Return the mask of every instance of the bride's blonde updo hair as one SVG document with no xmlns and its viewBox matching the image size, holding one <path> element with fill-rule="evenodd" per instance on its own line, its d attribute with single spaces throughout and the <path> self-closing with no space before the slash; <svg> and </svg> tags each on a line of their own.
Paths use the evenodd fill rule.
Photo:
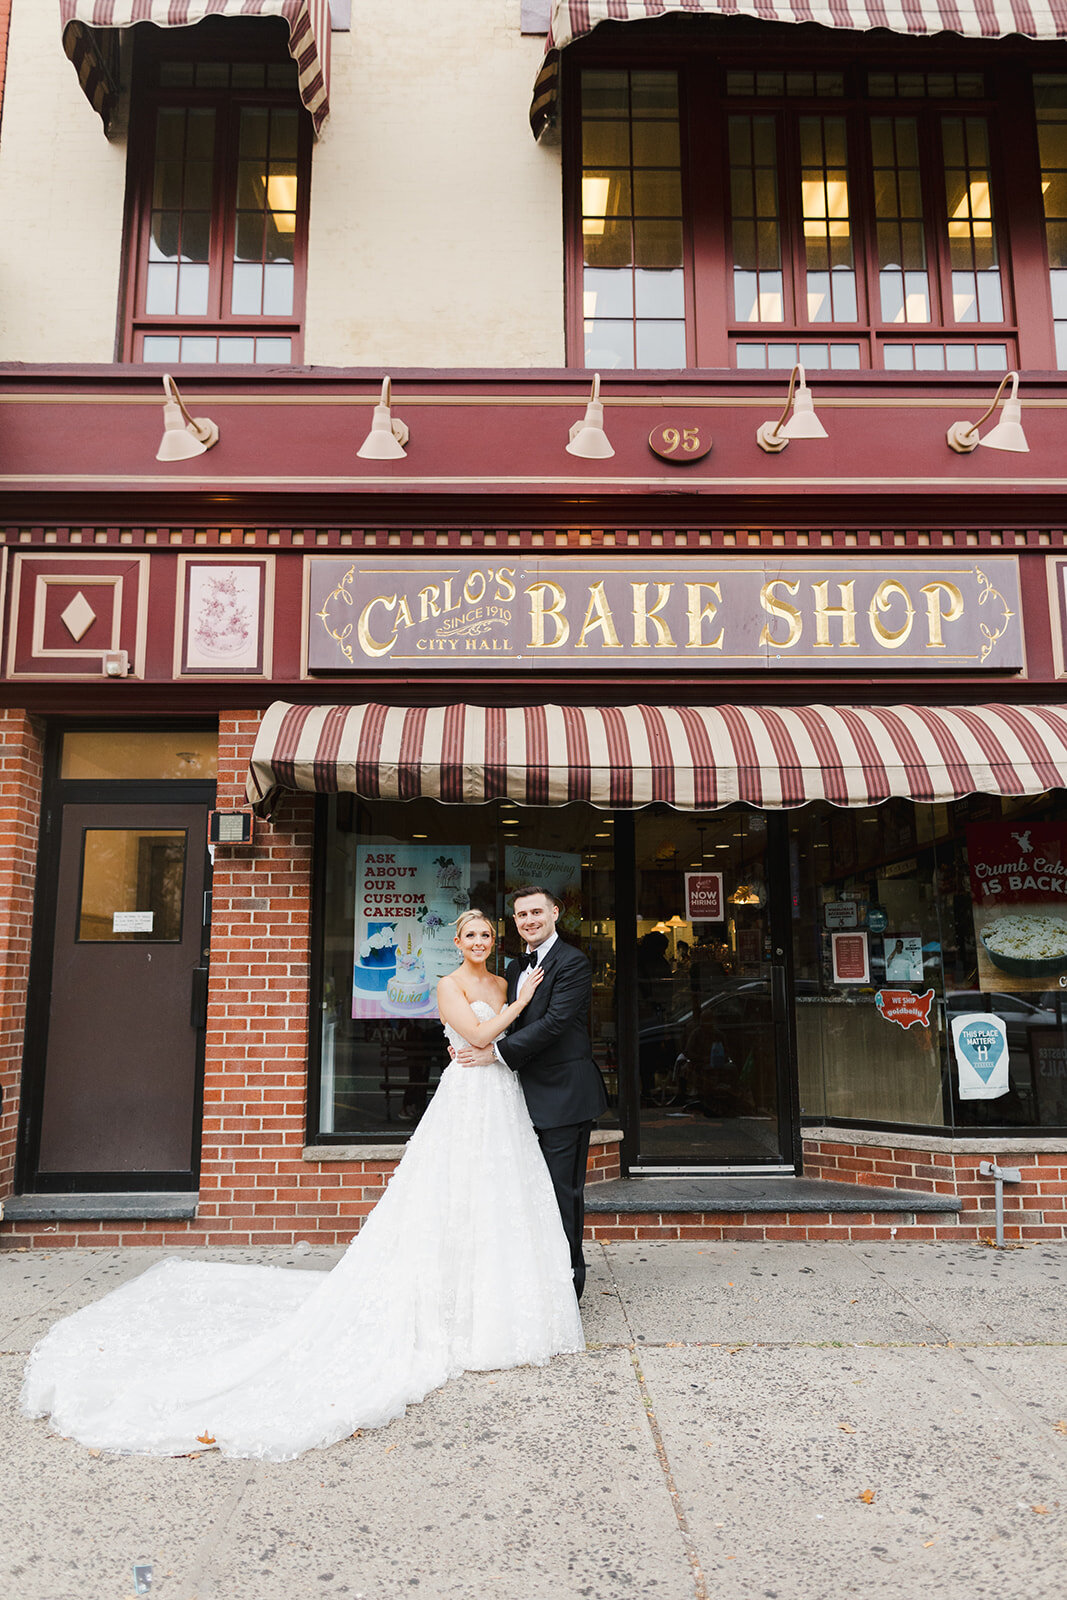
<svg viewBox="0 0 1067 1600">
<path fill-rule="evenodd" d="M 457 940 L 461 937 L 464 929 L 471 921 L 476 920 L 482 921 L 489 927 L 491 940 L 495 944 L 496 935 L 492 919 L 483 912 L 474 908 L 467 908 L 456 918 L 455 927 L 455 936 Z"/>
</svg>

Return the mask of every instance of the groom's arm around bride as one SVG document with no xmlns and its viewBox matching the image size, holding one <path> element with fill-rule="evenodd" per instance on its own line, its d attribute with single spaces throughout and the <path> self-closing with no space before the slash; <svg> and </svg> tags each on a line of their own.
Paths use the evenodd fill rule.
<svg viewBox="0 0 1067 1600">
<path fill-rule="evenodd" d="M 607 1105 L 602 1078 L 591 1052 L 588 1024 L 592 993 L 592 969 L 584 953 L 557 939 L 556 928 L 560 907 L 553 895 L 535 886 L 515 893 L 514 919 L 521 938 L 544 976 L 530 1004 L 492 1051 L 459 1053 L 458 1059 L 465 1064 L 496 1057 L 518 1073 L 532 1121 L 551 1176 L 571 1254 L 576 1292 L 580 1297 L 585 1277 L 582 1238 L 584 1219 L 584 1187 L 590 1130 Z M 508 965 L 507 980 L 509 1002 L 516 997 L 527 960 L 516 960 Z"/>
</svg>

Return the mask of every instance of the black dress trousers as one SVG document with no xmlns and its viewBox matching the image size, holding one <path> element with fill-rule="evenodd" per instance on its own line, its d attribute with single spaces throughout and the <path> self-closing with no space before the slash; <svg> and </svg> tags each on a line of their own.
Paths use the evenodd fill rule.
<svg viewBox="0 0 1067 1600">
<path fill-rule="evenodd" d="M 535 1130 L 550 1174 L 571 1256 L 575 1291 L 580 1301 L 585 1282 L 586 1269 L 582 1246 L 584 1222 L 584 1187 L 592 1121 Z"/>
</svg>

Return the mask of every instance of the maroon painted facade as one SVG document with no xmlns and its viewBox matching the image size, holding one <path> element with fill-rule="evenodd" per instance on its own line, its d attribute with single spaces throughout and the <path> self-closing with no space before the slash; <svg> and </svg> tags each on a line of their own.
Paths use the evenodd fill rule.
<svg viewBox="0 0 1067 1600">
<path fill-rule="evenodd" d="M 276 699 L 417 704 L 775 702 L 948 703 L 1061 701 L 1065 657 L 1063 467 L 1067 380 L 1044 376 L 1022 385 L 1029 455 L 953 454 L 944 439 L 951 423 L 982 414 L 994 387 L 984 377 L 903 379 L 875 373 L 813 380 L 814 399 L 829 436 L 767 457 L 755 443 L 756 427 L 782 409 L 785 382 L 733 373 L 614 377 L 602 387 L 612 459 L 577 461 L 563 447 L 589 396 L 587 377 L 570 373 L 394 373 L 393 412 L 411 428 L 406 459 L 385 463 L 356 456 L 379 394 L 380 373 L 200 371 L 180 379 L 188 408 L 217 422 L 221 441 L 195 461 L 156 463 L 163 401 L 158 377 L 124 367 L 67 370 L 0 368 L 0 534 L 4 597 L 5 814 L 14 852 L 4 1029 L 3 1182 L 13 1195 L 25 987 L 41 785 L 41 726 L 142 726 L 182 718 L 220 725 L 219 808 L 238 809 L 261 708 Z M 358 556 L 361 567 L 438 568 L 444 559 L 546 562 L 651 579 L 662 560 L 679 572 L 759 557 L 790 577 L 886 568 L 1010 559 L 1017 576 L 1024 654 L 1022 667 L 934 670 L 927 662 L 760 673 L 703 666 L 646 670 L 633 651 L 617 666 L 464 671 L 461 663 L 308 671 L 308 562 Z M 183 1221 L 5 1221 L 5 1243 L 343 1241 L 370 1207 L 396 1157 L 307 1147 L 309 1020 L 312 1016 L 314 806 L 302 796 L 285 802 L 271 826 L 257 821 L 251 845 L 221 847 L 216 855 L 197 1218 Z M 978 1237 L 990 1231 L 988 1212 L 968 1198 L 962 1223 L 920 1214 L 741 1218 L 603 1214 L 589 1224 L 596 1237 L 886 1237 Z M 261 648 L 232 669 L 197 658 L 187 628 L 195 569 L 215 563 L 255 571 Z M 1035 1166 L 1014 1227 L 1020 1237 L 1067 1237 L 1056 1192 L 1064 1158 L 1053 1151 Z M 681 468 L 649 448 L 649 433 L 668 425 L 711 433 L 711 451 Z M 804 1153 L 815 1175 L 845 1177 L 834 1140 L 811 1134 Z M 853 1148 L 858 1181 L 883 1184 L 894 1178 L 878 1153 Z M 616 1142 L 596 1150 L 594 1176 L 615 1175 Z M 972 1163 L 955 1159 L 945 1183 L 973 1184 Z M 126 674 L 107 675 L 104 653 L 126 652 Z M 921 1188 L 916 1156 L 900 1185 Z M 70 612 L 80 594 L 93 613 Z"/>
</svg>

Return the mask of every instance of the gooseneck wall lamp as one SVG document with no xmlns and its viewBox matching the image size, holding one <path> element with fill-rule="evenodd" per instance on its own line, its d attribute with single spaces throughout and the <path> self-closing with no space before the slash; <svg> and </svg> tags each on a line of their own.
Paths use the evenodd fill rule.
<svg viewBox="0 0 1067 1600">
<path fill-rule="evenodd" d="M 1019 374 L 1013 371 L 1005 375 L 998 388 L 991 404 L 976 423 L 957 421 L 947 430 L 947 444 L 956 453 L 970 453 L 979 445 L 1001 450 L 1023 453 L 1030 451 L 1021 423 L 1021 403 L 1018 399 Z M 1001 420 L 983 437 L 979 437 L 978 429 L 994 411 L 1009 380 L 1012 386 L 1010 397 L 1004 402 Z"/>
<path fill-rule="evenodd" d="M 371 429 L 357 452 L 360 458 L 382 460 L 403 458 L 406 454 L 404 447 L 410 439 L 409 427 L 401 420 L 391 416 L 391 379 L 387 376 L 383 379 L 380 401 L 374 408 Z"/>
<path fill-rule="evenodd" d="M 204 453 L 219 441 L 219 429 L 213 421 L 204 417 L 195 418 L 190 415 L 172 377 L 166 373 L 163 378 L 164 400 L 164 431 L 156 456 L 158 461 L 175 461 L 193 458 Z"/>
<path fill-rule="evenodd" d="M 815 413 L 812 395 L 806 381 L 804 366 L 797 364 L 791 371 L 786 404 L 779 418 L 765 422 L 757 431 L 756 442 L 767 453 L 777 453 L 784 449 L 791 439 L 827 438 L 827 433 Z M 792 406 L 792 417 L 788 416 Z"/>
<path fill-rule="evenodd" d="M 572 455 L 586 459 L 605 459 L 614 456 L 615 452 L 604 430 L 603 421 L 603 405 L 599 398 L 600 376 L 598 372 L 594 377 L 591 393 L 584 418 L 574 423 L 569 432 L 569 441 L 565 448 Z"/>
</svg>

